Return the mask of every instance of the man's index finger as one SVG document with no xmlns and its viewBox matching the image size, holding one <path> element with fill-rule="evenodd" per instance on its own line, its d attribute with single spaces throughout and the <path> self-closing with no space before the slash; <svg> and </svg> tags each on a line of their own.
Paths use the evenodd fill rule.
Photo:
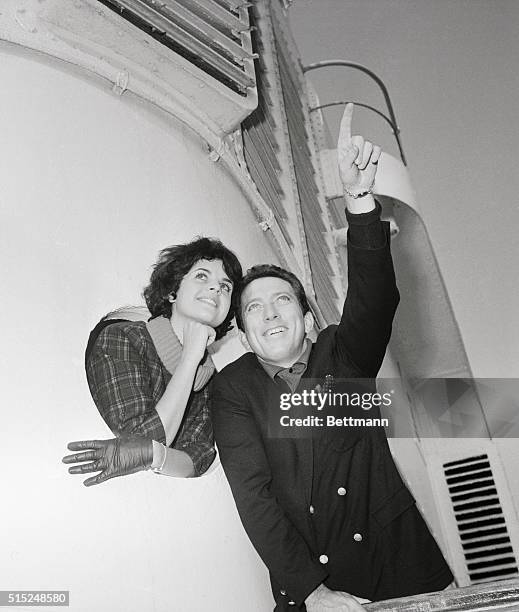
<svg viewBox="0 0 519 612">
<path fill-rule="evenodd" d="M 345 108 L 341 121 L 340 127 L 339 142 L 347 145 L 351 140 L 351 128 L 352 120 L 354 105 L 353 103 L 348 103 Z"/>
</svg>

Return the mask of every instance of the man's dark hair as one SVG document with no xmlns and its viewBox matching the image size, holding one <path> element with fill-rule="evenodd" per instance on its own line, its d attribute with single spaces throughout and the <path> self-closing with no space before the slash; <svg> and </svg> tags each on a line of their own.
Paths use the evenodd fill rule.
<svg viewBox="0 0 519 612">
<path fill-rule="evenodd" d="M 144 288 L 143 295 L 152 317 L 163 316 L 170 318 L 172 313 L 172 305 L 168 298 L 171 293 L 176 294 L 182 280 L 195 263 L 201 259 L 210 260 L 221 260 L 225 272 L 233 284 L 233 293 L 243 277 L 241 265 L 235 254 L 227 248 L 217 239 L 205 237 L 200 237 L 186 244 L 175 245 L 164 249 L 160 252 L 158 260 L 154 267 L 149 284 Z M 224 321 L 215 330 L 217 339 L 221 338 L 231 327 L 230 323 L 234 315 L 233 300 L 228 314 Z"/>
<path fill-rule="evenodd" d="M 262 264 L 254 266 L 248 270 L 238 286 L 233 293 L 233 301 L 237 324 L 240 330 L 244 331 L 241 303 L 241 297 L 246 287 L 252 282 L 257 279 L 267 277 L 275 277 L 284 280 L 290 284 L 298 300 L 303 315 L 305 315 L 310 309 L 303 285 L 294 274 L 278 266 L 271 264 Z"/>
</svg>

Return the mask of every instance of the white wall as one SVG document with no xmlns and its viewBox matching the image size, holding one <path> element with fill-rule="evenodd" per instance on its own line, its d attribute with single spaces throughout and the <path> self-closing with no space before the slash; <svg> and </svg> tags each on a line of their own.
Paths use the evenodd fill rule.
<svg viewBox="0 0 519 612">
<path fill-rule="evenodd" d="M 88 489 L 60 463 L 69 440 L 110 436 L 89 395 L 83 369 L 83 353 L 89 330 L 105 312 L 118 305 L 138 303 L 159 249 L 201 234 L 217 236 L 236 251 L 245 266 L 261 261 L 276 261 L 245 200 L 221 166 L 210 161 L 203 143 L 181 124 L 127 94 L 118 98 L 106 84 L 47 59 L 0 46 L 0 177 L 3 332 L 2 337 L 2 499 L 0 527 L 0 572 L 5 589 L 70 589 L 72 611 L 198 611 L 206 608 L 223 612 L 270 609 L 271 595 L 265 570 L 242 529 L 221 466 L 201 479 L 179 480 L 143 473 Z"/>
</svg>

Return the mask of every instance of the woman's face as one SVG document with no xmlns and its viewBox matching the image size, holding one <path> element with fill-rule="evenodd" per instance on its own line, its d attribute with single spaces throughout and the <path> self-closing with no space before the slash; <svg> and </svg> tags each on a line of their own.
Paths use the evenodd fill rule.
<svg viewBox="0 0 519 612">
<path fill-rule="evenodd" d="M 181 281 L 173 306 L 172 317 L 192 319 L 215 328 L 223 322 L 229 311 L 233 286 L 225 271 L 221 260 L 209 260 L 201 259 L 194 264 Z"/>
</svg>

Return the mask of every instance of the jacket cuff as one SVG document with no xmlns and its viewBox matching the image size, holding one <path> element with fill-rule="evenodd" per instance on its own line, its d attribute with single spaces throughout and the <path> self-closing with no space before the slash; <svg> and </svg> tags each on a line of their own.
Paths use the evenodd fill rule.
<svg viewBox="0 0 519 612">
<path fill-rule="evenodd" d="M 328 574 L 322 566 L 315 566 L 307 571 L 299 574 L 297 578 L 298 584 L 287 584 L 286 587 L 287 597 L 295 602 L 298 606 L 302 607 L 307 597 L 321 584 L 327 579 Z"/>
<path fill-rule="evenodd" d="M 366 213 L 353 214 L 346 209 L 346 216 L 348 223 L 348 242 L 355 247 L 373 250 L 386 246 L 387 242 L 386 232 L 384 228 L 385 223 L 380 220 L 381 208 L 379 202 L 375 201 L 375 209 Z"/>
<path fill-rule="evenodd" d="M 345 212 L 347 221 L 349 226 L 356 225 L 360 225 L 364 226 L 375 222 L 380 219 L 382 209 L 380 203 L 375 199 L 375 208 L 369 212 L 361 213 L 351 213 L 346 206 Z"/>
</svg>

